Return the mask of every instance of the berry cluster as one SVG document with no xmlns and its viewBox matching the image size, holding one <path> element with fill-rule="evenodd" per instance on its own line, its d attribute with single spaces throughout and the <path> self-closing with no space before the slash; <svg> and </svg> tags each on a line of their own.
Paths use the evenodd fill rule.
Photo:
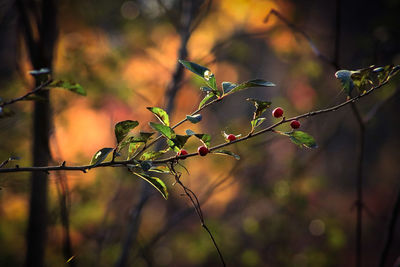
<svg viewBox="0 0 400 267">
<path fill-rule="evenodd" d="M 276 118 L 279 118 L 283 116 L 284 110 L 280 107 L 275 108 L 272 112 L 272 116 Z M 301 125 L 299 121 L 297 120 L 292 120 L 290 124 L 290 126 L 294 129 L 298 129 Z"/>
</svg>

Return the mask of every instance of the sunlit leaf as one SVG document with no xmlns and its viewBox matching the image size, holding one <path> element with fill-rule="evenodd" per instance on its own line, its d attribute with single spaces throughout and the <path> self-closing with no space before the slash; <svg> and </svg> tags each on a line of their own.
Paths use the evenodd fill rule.
<svg viewBox="0 0 400 267">
<path fill-rule="evenodd" d="M 253 119 L 256 119 L 260 117 L 266 110 L 266 109 L 270 107 L 271 103 L 270 101 L 265 101 L 252 98 L 247 98 L 246 100 L 254 103 L 256 109 L 254 113 Z"/>
<path fill-rule="evenodd" d="M 261 79 L 254 79 L 256 80 L 251 80 L 240 84 L 235 87 L 229 91 L 229 93 L 233 93 L 239 91 L 252 87 L 270 87 L 275 86 L 275 84 L 271 82 L 266 81 Z"/>
<path fill-rule="evenodd" d="M 139 173 L 135 172 L 133 173 L 143 179 L 149 183 L 160 192 L 162 196 L 166 199 L 168 199 L 168 193 L 167 188 L 164 182 L 160 179 L 156 177 L 151 177 L 151 176 L 144 173 Z"/>
<path fill-rule="evenodd" d="M 240 156 L 230 151 L 226 150 L 218 150 L 216 151 L 212 151 L 213 154 L 219 154 L 231 156 L 235 158 L 236 160 L 240 160 Z"/>
<path fill-rule="evenodd" d="M 211 136 L 208 134 L 197 134 L 193 131 L 189 129 L 187 129 L 186 132 L 187 136 L 193 136 L 193 135 L 197 137 L 204 145 L 208 147 L 210 146 Z"/>
<path fill-rule="evenodd" d="M 153 172 L 165 174 L 169 174 L 171 173 L 170 169 L 166 166 L 158 166 L 156 167 L 152 167 L 147 171 Z"/>
<path fill-rule="evenodd" d="M 190 135 L 176 135 L 175 138 L 168 140 L 167 141 L 168 145 L 176 152 L 179 152 L 183 147 L 186 144 L 187 140 L 192 136 Z"/>
<path fill-rule="evenodd" d="M 119 122 L 115 125 L 115 129 L 114 130 L 117 141 L 117 143 L 119 143 L 126 137 L 130 130 L 131 130 L 137 126 L 139 125 L 138 121 L 126 120 L 124 121 Z"/>
<path fill-rule="evenodd" d="M 196 114 L 192 116 L 191 115 L 187 115 L 186 118 L 189 121 L 194 124 L 195 124 L 201 121 L 202 119 L 202 115 L 200 114 Z"/>
<path fill-rule="evenodd" d="M 161 156 L 167 152 L 169 150 L 164 150 L 160 151 L 148 151 L 142 154 L 142 157 L 141 155 L 140 160 L 153 160 Z"/>
<path fill-rule="evenodd" d="M 197 75 L 203 78 L 204 80 L 216 95 L 220 95 L 220 92 L 218 91 L 215 76 L 209 69 L 205 67 L 192 62 L 183 60 L 179 60 L 179 61 L 183 66 Z"/>
<path fill-rule="evenodd" d="M 84 96 L 88 95 L 87 94 L 84 88 L 79 84 L 74 82 L 66 81 L 58 80 L 60 81 L 53 81 L 50 85 L 49 83 L 48 87 L 54 87 L 66 89 L 70 91 L 78 94 Z"/>
<path fill-rule="evenodd" d="M 130 143 L 128 149 L 128 155 L 127 160 L 133 159 L 132 158 L 135 154 L 141 145 L 143 145 L 143 143 L 141 142 L 132 142 L 134 143 Z"/>
<path fill-rule="evenodd" d="M 257 127 L 263 123 L 266 119 L 267 118 L 262 117 L 260 118 L 258 118 L 251 121 L 251 125 L 253 129 Z"/>
<path fill-rule="evenodd" d="M 210 70 L 207 68 L 192 62 L 184 60 L 178 60 L 183 66 L 197 75 L 203 78 L 204 78 L 204 73 Z"/>
<path fill-rule="evenodd" d="M 370 66 L 370 67 L 353 71 L 352 70 L 351 78 L 353 81 L 354 86 L 359 90 L 359 92 L 370 89 L 373 85 L 373 79 L 372 77 L 374 66 Z"/>
<path fill-rule="evenodd" d="M 96 166 L 103 162 L 107 157 L 109 153 L 113 151 L 113 148 L 103 148 L 94 154 L 94 155 L 91 160 L 90 165 Z"/>
<path fill-rule="evenodd" d="M 162 123 L 167 126 L 169 126 L 169 117 L 167 113 L 167 112 L 160 108 L 156 107 L 147 107 L 147 109 L 153 113 L 160 121 Z"/>
<path fill-rule="evenodd" d="M 176 134 L 175 133 L 171 128 L 167 126 L 162 124 L 159 124 L 151 122 L 149 123 L 150 127 L 151 127 L 160 133 L 164 136 L 169 139 L 175 138 Z"/>
<path fill-rule="evenodd" d="M 199 105 L 199 109 L 204 106 L 207 102 L 209 100 L 215 96 L 213 93 L 208 93 L 202 100 Z"/>
<path fill-rule="evenodd" d="M 211 136 L 208 134 L 193 134 L 198 138 L 199 138 L 202 143 L 206 146 L 208 147 L 210 146 Z"/>
<path fill-rule="evenodd" d="M 341 82 L 343 89 L 347 95 L 351 96 L 350 95 L 354 87 L 354 85 L 353 81 L 351 77 L 352 72 L 348 70 L 340 70 L 335 73 L 335 77 Z"/>
<path fill-rule="evenodd" d="M 228 93 L 237 86 L 237 84 L 229 82 L 222 82 L 222 87 L 224 94 L 227 94 Z"/>
<path fill-rule="evenodd" d="M 313 137 L 310 135 L 304 132 L 300 131 L 294 131 L 292 132 L 286 133 L 287 136 L 289 136 L 290 140 L 294 143 L 300 146 L 304 146 L 308 148 L 317 148 L 317 145 Z"/>
</svg>

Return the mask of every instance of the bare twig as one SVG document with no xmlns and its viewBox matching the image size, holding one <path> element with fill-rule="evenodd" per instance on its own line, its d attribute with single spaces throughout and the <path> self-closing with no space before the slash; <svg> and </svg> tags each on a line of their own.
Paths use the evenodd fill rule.
<svg viewBox="0 0 400 267">
<path fill-rule="evenodd" d="M 174 162 L 173 162 L 169 165 L 171 170 L 174 173 L 175 177 L 175 182 L 180 185 L 191 202 L 200 220 L 201 224 L 201 225 L 206 231 L 209 235 L 217 251 L 223 266 L 226 266 L 223 256 L 216 242 L 216 241 L 211 232 L 205 223 L 203 214 L 201 208 L 200 203 L 195 193 L 190 189 L 183 184 L 180 180 L 180 173 L 177 173 L 174 168 Z"/>
<path fill-rule="evenodd" d="M 51 79 L 41 84 L 32 90 L 28 92 L 22 96 L 0 103 L 0 107 L 3 108 L 4 106 L 13 104 L 16 102 L 22 101 L 27 99 L 28 97 L 41 91 L 53 81 Z"/>
</svg>

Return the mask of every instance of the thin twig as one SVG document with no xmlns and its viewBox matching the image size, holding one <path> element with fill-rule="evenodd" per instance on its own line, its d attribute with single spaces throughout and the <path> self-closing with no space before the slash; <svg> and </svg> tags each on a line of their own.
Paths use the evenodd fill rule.
<svg viewBox="0 0 400 267">
<path fill-rule="evenodd" d="M 16 102 L 26 100 L 30 95 L 35 94 L 39 92 L 45 88 L 48 85 L 53 81 L 51 79 L 41 84 L 34 89 L 28 92 L 24 95 L 10 100 L 8 101 L 2 102 L 0 103 L 0 107 L 3 108 L 4 106 L 12 104 Z"/>
<path fill-rule="evenodd" d="M 206 231 L 209 235 L 216 249 L 221 261 L 223 266 L 225 267 L 226 265 L 224 258 L 221 251 L 220 250 L 213 235 L 205 223 L 203 214 L 201 208 L 200 203 L 196 195 L 192 190 L 187 187 L 180 181 L 180 177 L 181 175 L 175 171 L 174 167 L 174 163 L 173 161 L 170 165 L 171 172 L 172 171 L 175 175 L 175 182 L 180 185 L 191 202 L 200 220 L 201 224 L 201 225 Z"/>
</svg>

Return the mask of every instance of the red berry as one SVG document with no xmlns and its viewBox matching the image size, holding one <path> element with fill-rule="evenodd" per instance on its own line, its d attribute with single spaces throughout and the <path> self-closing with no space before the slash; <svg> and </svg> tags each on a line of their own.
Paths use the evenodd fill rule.
<svg viewBox="0 0 400 267">
<path fill-rule="evenodd" d="M 209 149 L 205 146 L 202 146 L 198 147 L 198 154 L 201 156 L 205 156 L 209 153 Z"/>
<path fill-rule="evenodd" d="M 232 134 L 229 134 L 227 137 L 227 139 L 231 142 L 236 140 L 236 136 Z"/>
<path fill-rule="evenodd" d="M 290 126 L 294 129 L 298 129 L 300 126 L 301 125 L 299 121 L 295 120 L 292 120 L 294 121 L 291 121 Z"/>
<path fill-rule="evenodd" d="M 177 156 L 183 156 L 188 154 L 188 153 L 185 149 L 181 149 L 177 154 Z"/>
<path fill-rule="evenodd" d="M 279 107 L 275 108 L 272 112 L 272 115 L 276 118 L 278 118 L 282 116 L 284 111 L 283 110 L 281 107 Z"/>
</svg>

